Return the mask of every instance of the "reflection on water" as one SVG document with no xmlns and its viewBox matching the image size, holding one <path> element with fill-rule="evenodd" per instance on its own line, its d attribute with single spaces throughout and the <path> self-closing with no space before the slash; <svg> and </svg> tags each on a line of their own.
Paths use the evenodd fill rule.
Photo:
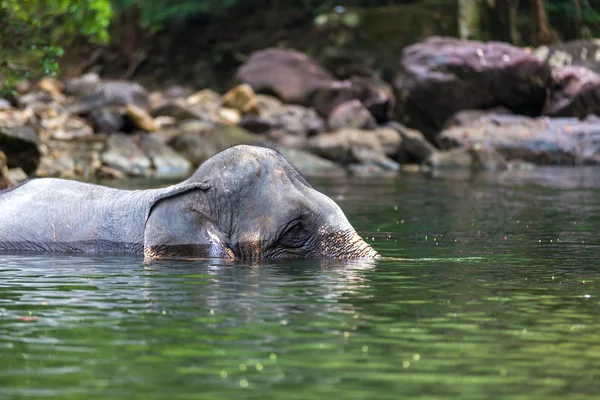
<svg viewBox="0 0 600 400">
<path fill-rule="evenodd" d="M 509 183 L 479 176 L 437 179 L 408 175 L 396 181 L 382 180 L 314 181 L 315 185 L 337 200 L 362 235 L 385 257 L 375 261 L 303 261 L 251 264 L 219 260 L 187 262 L 156 262 L 146 265 L 136 258 L 22 254 L 0 255 L 0 399 L 53 397 L 65 399 L 85 396 L 103 398 L 271 398 L 275 399 L 356 398 L 498 399 L 502 398 L 595 399 L 600 391 L 600 280 L 597 233 L 600 203 L 596 184 L 567 190 L 556 185 Z"/>
</svg>

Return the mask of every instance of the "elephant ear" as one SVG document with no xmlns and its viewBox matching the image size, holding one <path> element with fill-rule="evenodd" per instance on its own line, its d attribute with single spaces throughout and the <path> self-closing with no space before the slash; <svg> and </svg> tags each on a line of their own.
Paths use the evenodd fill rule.
<svg viewBox="0 0 600 400">
<path fill-rule="evenodd" d="M 207 196 L 210 186 L 206 183 L 192 183 L 173 186 L 162 191 L 153 199 L 146 220 L 144 235 L 144 255 L 146 259 L 187 259 L 210 258 L 233 258 L 233 254 L 226 244 L 224 238 L 209 215 Z"/>
</svg>

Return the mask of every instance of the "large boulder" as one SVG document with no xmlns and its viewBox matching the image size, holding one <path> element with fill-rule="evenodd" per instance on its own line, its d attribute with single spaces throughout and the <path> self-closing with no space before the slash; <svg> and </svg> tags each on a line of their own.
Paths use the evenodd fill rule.
<svg viewBox="0 0 600 400">
<path fill-rule="evenodd" d="M 551 80 L 551 68 L 531 54 L 524 50 L 505 43 L 491 42 L 464 41 L 452 38 L 433 37 L 424 42 L 407 47 L 403 52 L 401 70 L 394 82 L 397 93 L 399 118 L 406 124 L 421 131 L 431 140 L 449 117 L 459 111 L 467 109 L 485 109 L 497 106 L 504 106 L 517 113 L 528 115 L 540 115 L 546 96 L 546 90 Z"/>
<path fill-rule="evenodd" d="M 320 87 L 334 80 L 330 74 L 307 55 L 297 51 L 277 48 L 271 48 L 253 52 L 237 72 L 237 80 L 248 84 L 257 92 L 274 94 L 286 102 L 308 105 L 315 90 Z"/>
<path fill-rule="evenodd" d="M 554 72 L 553 83 L 543 111 L 545 115 L 555 116 L 576 117 L 582 119 L 591 114 L 600 115 L 600 75 L 584 67 L 576 66 L 568 66 Z"/>
<path fill-rule="evenodd" d="M 562 164 L 569 165 L 600 164 L 600 119 L 594 117 L 584 121 L 573 118 L 550 118 L 546 117 L 532 118 L 524 116 L 496 115 L 491 114 L 483 116 L 469 125 L 448 128 L 440 133 L 438 140 L 441 148 L 446 149 L 458 146 L 476 148 L 482 147 L 494 149 L 508 160 L 523 160 L 538 164 Z"/>
</svg>

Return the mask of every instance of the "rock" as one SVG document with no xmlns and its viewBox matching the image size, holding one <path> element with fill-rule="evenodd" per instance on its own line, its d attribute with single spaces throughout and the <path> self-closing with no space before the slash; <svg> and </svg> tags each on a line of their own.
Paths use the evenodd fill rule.
<svg viewBox="0 0 600 400">
<path fill-rule="evenodd" d="M 584 67 L 600 74 L 600 40 L 596 39 L 588 40 L 576 40 L 559 43 L 554 44 L 550 46 L 542 46 L 536 49 L 534 53 L 536 57 L 545 62 L 553 68 L 560 69 L 567 66 L 574 65 Z"/>
<path fill-rule="evenodd" d="M 8 170 L 8 175 L 9 181 L 13 183 L 14 184 L 18 184 L 23 182 L 29 179 L 28 175 L 24 172 L 22 168 L 13 168 Z"/>
<path fill-rule="evenodd" d="M 272 127 L 271 123 L 265 118 L 255 114 L 245 114 L 242 118 L 239 124 L 240 127 L 250 132 L 255 133 L 264 133 L 270 130 Z"/>
<path fill-rule="evenodd" d="M 359 100 L 350 100 L 336 106 L 329 115 L 327 122 L 330 129 L 334 131 L 344 128 L 367 129 L 374 129 L 377 124 L 374 117 L 372 115 L 363 105 Z"/>
<path fill-rule="evenodd" d="M 125 109 L 126 115 L 133 127 L 149 132 L 156 131 L 158 128 L 153 118 L 147 112 L 140 108 L 132 104 L 128 104 Z"/>
<path fill-rule="evenodd" d="M 575 117 L 582 119 L 591 114 L 600 115 L 600 75 L 586 68 L 577 66 L 569 66 L 553 72 L 553 83 L 548 96 L 543 110 L 543 114 L 553 116 Z"/>
<path fill-rule="evenodd" d="M 248 144 L 256 142 L 259 137 L 248 132 L 238 127 L 230 125 L 215 124 L 211 124 L 201 121 L 189 121 L 166 133 L 162 133 L 168 144 L 189 161 L 193 167 L 196 167 L 217 153 L 227 148 L 237 144 Z"/>
<path fill-rule="evenodd" d="M 393 160 L 397 160 L 398 156 L 402 149 L 403 145 L 402 137 L 398 131 L 392 128 L 386 127 L 380 127 L 373 130 L 385 154 Z"/>
<path fill-rule="evenodd" d="M 48 124 L 42 123 L 42 126 L 50 131 L 51 138 L 59 140 L 71 140 L 90 136 L 94 134 L 92 127 L 87 124 L 86 121 L 80 118 L 68 115 L 62 115 L 59 122 L 55 120 L 52 122 L 56 122 L 56 125 L 52 124 Z"/>
<path fill-rule="evenodd" d="M 97 170 L 101 165 L 100 154 L 104 148 L 104 138 L 99 135 L 94 135 L 79 139 L 75 139 L 70 141 L 60 140 L 49 140 L 47 143 L 48 150 L 42 157 L 39 165 L 34 175 L 40 177 L 57 177 L 73 179 L 94 179 Z"/>
<path fill-rule="evenodd" d="M 63 81 L 63 90 L 65 94 L 79 97 L 92 94 L 94 92 L 101 82 L 98 74 L 93 73 L 89 73 L 81 76 L 81 77 L 68 78 Z"/>
<path fill-rule="evenodd" d="M 241 114 L 239 110 L 232 108 L 222 107 L 217 110 L 218 121 L 230 125 L 235 125 L 240 123 L 242 118 Z"/>
<path fill-rule="evenodd" d="M 24 126 L 22 127 L 12 127 L 0 126 L 0 147 L 7 157 L 7 164 L 8 168 L 15 168 L 20 167 L 28 174 L 34 173 L 39 163 L 44 147 L 37 134 L 32 128 Z"/>
<path fill-rule="evenodd" d="M 305 137 L 320 133 L 325 131 L 325 123 L 317 114 L 314 109 L 298 105 L 282 105 L 269 108 L 263 108 L 261 111 L 261 117 L 270 122 L 272 128 L 281 130 L 292 135 Z"/>
<path fill-rule="evenodd" d="M 201 119 L 215 122 L 219 120 L 218 112 L 221 107 L 222 102 L 221 97 L 218 93 L 208 89 L 205 89 L 188 96 L 185 101 L 186 106 L 190 108 Z"/>
<path fill-rule="evenodd" d="M 387 169 L 397 170 L 400 166 L 394 161 L 388 158 L 378 139 L 377 134 L 373 131 L 366 131 L 346 128 L 336 132 L 318 135 L 309 139 L 307 143 L 307 148 L 312 152 L 322 157 L 339 163 L 345 165 L 360 163 L 372 163 Z"/>
<path fill-rule="evenodd" d="M 6 189 L 12 186 L 14 182 L 10 179 L 9 172 L 7 165 L 7 158 L 5 154 L 0 150 L 0 190 Z"/>
<path fill-rule="evenodd" d="M 422 133 L 416 130 L 410 129 L 399 123 L 395 122 L 391 122 L 385 125 L 385 126 L 393 129 L 399 133 L 401 137 L 402 143 L 397 159 L 401 162 L 412 162 L 421 163 L 438 150 L 429 142 L 427 140 Z"/>
<path fill-rule="evenodd" d="M 548 66 L 531 54 L 522 49 L 503 43 L 493 42 L 485 43 L 448 38 L 432 37 L 426 41 L 408 47 L 403 51 L 402 70 L 395 79 L 394 85 L 397 91 L 398 106 L 397 113 L 404 123 L 423 132 L 430 141 L 434 140 L 435 135 L 449 117 L 461 110 L 490 108 L 496 106 L 504 106 L 516 113 L 528 115 L 540 115 L 546 96 L 546 90 L 551 80 L 551 72 Z"/>
<path fill-rule="evenodd" d="M 61 83 L 55 79 L 50 77 L 44 77 L 36 85 L 38 90 L 44 91 L 48 93 L 55 101 L 64 101 L 64 95 L 62 92 L 63 87 Z"/>
<path fill-rule="evenodd" d="M 188 120 L 201 119 L 202 117 L 199 113 L 195 112 L 188 107 L 183 101 L 169 101 L 155 108 L 151 111 L 150 115 L 155 118 L 166 116 L 172 117 L 179 122 Z"/>
<path fill-rule="evenodd" d="M 68 152 L 56 152 L 52 151 L 46 156 L 42 157 L 39 165 L 35 173 L 35 176 L 43 178 L 48 177 L 58 177 L 68 179 L 74 179 L 76 175 L 75 171 L 76 165 L 73 159 Z"/>
<path fill-rule="evenodd" d="M 332 76 L 307 55 L 296 51 L 277 48 L 271 48 L 253 52 L 238 70 L 236 76 L 239 81 L 248 84 L 257 92 L 274 94 L 285 102 L 308 105 L 312 95 L 317 88 L 334 80 Z"/>
<path fill-rule="evenodd" d="M 315 92 L 312 102 L 313 106 L 319 115 L 327 118 L 333 110 L 341 104 L 353 100 L 358 100 L 372 114 L 376 121 L 383 122 L 390 120 L 393 114 L 395 103 L 395 99 L 392 88 L 382 80 L 374 78 L 358 77 L 354 77 L 349 80 L 341 81 L 334 81 L 321 85 Z"/>
<path fill-rule="evenodd" d="M 249 114 L 260 114 L 258 100 L 251 86 L 247 84 L 240 84 L 229 91 L 222 97 L 222 106 L 235 109 L 242 113 L 242 115 Z"/>
<path fill-rule="evenodd" d="M 103 179 L 125 179 L 126 175 L 122 172 L 114 168 L 109 167 L 105 165 L 103 165 L 97 170 L 96 175 L 97 178 L 102 180 Z"/>
<path fill-rule="evenodd" d="M 186 177 L 192 167 L 190 162 L 176 152 L 170 147 L 160 142 L 148 134 L 140 137 L 140 147 L 150 159 L 152 163 L 154 177 L 161 178 L 171 178 Z"/>
<path fill-rule="evenodd" d="M 102 81 L 97 85 L 92 93 L 78 98 L 75 102 L 69 105 L 70 112 L 74 114 L 86 114 L 93 110 L 108 106 L 124 107 L 128 105 L 133 105 L 143 110 L 147 110 L 150 104 L 149 94 L 141 85 L 126 81 Z"/>
<path fill-rule="evenodd" d="M 309 176 L 318 176 L 339 177 L 346 176 L 345 169 L 333 162 L 302 150 L 286 148 L 282 148 L 278 150 L 302 175 Z"/>
<path fill-rule="evenodd" d="M 9 110 L 12 108 L 12 104 L 7 100 L 3 98 L 0 98 L 0 110 Z"/>
<path fill-rule="evenodd" d="M 130 176 L 150 176 L 152 164 L 150 159 L 145 155 L 136 142 L 134 137 L 122 134 L 113 134 L 107 138 L 106 144 L 106 148 L 101 157 L 102 162 L 110 167 L 114 168 Z"/>
<path fill-rule="evenodd" d="M 94 109 L 89 112 L 88 119 L 95 132 L 109 134 L 120 132 L 125 126 L 125 115 L 121 108 L 111 106 Z"/>
<path fill-rule="evenodd" d="M 504 107 L 499 106 L 484 110 L 466 110 L 460 111 L 452 116 L 445 122 L 443 127 L 444 129 L 456 126 L 464 126 L 468 125 L 484 116 L 491 114 L 498 115 L 514 115 L 511 111 Z"/>
<path fill-rule="evenodd" d="M 475 148 L 480 145 L 486 148 L 493 148 L 507 160 L 523 160 L 537 164 L 565 164 L 569 165 L 596 164 L 600 163 L 600 119 L 594 118 L 583 121 L 573 118 L 551 118 L 545 117 L 533 118 L 522 116 L 486 115 L 466 126 L 449 128 L 441 132 L 438 139 L 441 147 L 445 149 L 457 146 Z"/>
<path fill-rule="evenodd" d="M 507 169 L 507 164 L 505 159 L 492 148 L 487 148 L 480 146 L 474 147 L 465 146 L 445 151 L 441 151 L 433 153 L 425 160 L 424 164 L 436 169 L 463 168 L 468 168 L 478 170 L 490 170 L 490 171 Z"/>
</svg>

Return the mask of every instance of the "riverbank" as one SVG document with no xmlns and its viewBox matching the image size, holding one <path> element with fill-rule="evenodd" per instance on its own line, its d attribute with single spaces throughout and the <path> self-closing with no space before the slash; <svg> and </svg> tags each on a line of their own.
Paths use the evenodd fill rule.
<svg viewBox="0 0 600 400">
<path fill-rule="evenodd" d="M 278 148 L 304 175 L 340 175 L 394 176 L 402 172 L 449 168 L 497 170 L 528 168 L 538 165 L 587 165 L 600 163 L 600 77 L 586 59 L 587 67 L 558 62 L 556 52 L 539 50 L 535 53 L 503 43 L 487 43 L 435 37 L 405 48 L 398 74 L 391 84 L 373 74 L 340 80 L 305 54 L 275 47 L 252 53 L 236 73 L 237 86 L 225 93 L 194 87 L 171 86 L 153 92 L 134 82 L 104 79 L 94 74 L 62 79 L 45 78 L 38 82 L 19 84 L 15 98 L 0 100 L 0 185 L 5 187 L 31 177 L 59 177 L 84 180 L 137 177 L 183 178 L 202 162 L 233 144 L 262 143 Z"/>
</svg>

